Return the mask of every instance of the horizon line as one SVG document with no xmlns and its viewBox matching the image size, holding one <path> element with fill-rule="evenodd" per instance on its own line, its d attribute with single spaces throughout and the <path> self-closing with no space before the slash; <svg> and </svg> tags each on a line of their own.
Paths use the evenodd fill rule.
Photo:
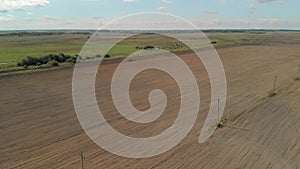
<svg viewBox="0 0 300 169">
<path fill-rule="evenodd" d="M 115 30 L 103 29 L 103 31 L 195 31 L 199 30 L 204 31 L 215 31 L 213 30 L 220 31 L 260 31 L 300 31 L 300 29 L 282 28 L 208 28 L 204 29 L 196 29 L 178 30 L 174 29 L 172 30 Z M 62 31 L 98 31 L 102 29 L 93 29 L 75 28 L 66 28 L 68 29 L 60 28 L 55 29 L 57 28 L 51 29 L 44 28 L 40 29 L 0 29 L 0 32 L 4 32 L 17 31 L 21 32 L 24 31 Z"/>
</svg>

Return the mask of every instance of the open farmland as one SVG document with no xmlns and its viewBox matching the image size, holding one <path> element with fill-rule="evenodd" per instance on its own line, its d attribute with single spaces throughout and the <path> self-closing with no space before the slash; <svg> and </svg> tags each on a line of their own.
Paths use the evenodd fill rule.
<svg viewBox="0 0 300 169">
<path fill-rule="evenodd" d="M 35 58 L 40 58 L 48 55 L 59 54 L 67 55 L 76 58 L 85 42 L 92 36 L 93 31 L 86 31 L 82 32 L 78 31 L 73 31 L 65 32 L 61 31 L 45 32 L 34 31 L 32 32 L 8 32 L 0 33 L 0 76 L 4 76 L 12 74 L 19 74 L 43 71 L 65 67 L 70 67 L 71 63 L 63 63 L 58 67 L 53 67 L 45 65 L 28 65 L 25 67 L 16 65 L 29 56 Z M 292 44 L 298 44 L 300 34 L 296 31 L 248 31 L 207 31 L 206 34 L 209 39 L 214 43 L 215 48 L 249 45 L 271 45 L 279 43 Z M 151 46 L 165 50 L 171 51 L 177 53 L 186 53 L 189 49 L 181 43 L 174 39 L 168 38 L 153 34 L 140 34 L 140 35 L 123 40 L 111 49 L 108 53 L 111 57 L 104 60 L 113 60 L 123 58 L 134 52 L 139 50 L 146 46 Z M 193 36 L 193 32 L 184 32 L 185 36 Z M 92 58 L 96 56 L 88 56 Z"/>
<path fill-rule="evenodd" d="M 0 34 L 0 63 L 17 63 L 28 56 L 39 57 L 53 53 L 62 53 L 70 55 L 75 55 L 79 53 L 84 44 L 92 34 L 94 32 L 80 32 L 76 33 L 60 32 L 55 33 L 39 32 L 27 33 L 4 33 Z M 300 36 L 298 32 L 287 32 L 285 33 L 273 31 L 272 32 L 258 31 L 227 32 L 218 31 L 216 32 L 207 32 L 206 34 L 209 39 L 217 42 L 216 47 L 232 46 L 237 45 L 263 44 L 274 43 L 297 43 Z M 151 34 L 152 38 L 146 35 L 142 35 L 123 41 L 117 46 L 115 50 L 112 50 L 110 54 L 114 57 L 125 55 L 125 56 L 132 52 L 137 51 L 136 47 L 141 46 L 152 45 L 156 47 L 164 47 L 174 45 L 174 40 L 171 39 L 161 38 Z M 186 51 L 186 48 L 182 49 Z"/>
<path fill-rule="evenodd" d="M 0 77 L 0 116 L 1 120 L 0 127 L 1 136 L 0 141 L 0 168 L 80 168 L 80 150 L 84 151 L 86 168 L 205 168 L 256 168 L 295 169 L 300 167 L 300 104 L 300 81 L 295 81 L 297 73 L 297 67 L 300 63 L 300 33 L 287 33 L 269 32 L 261 34 L 239 33 L 207 33 L 208 37 L 218 42 L 218 52 L 225 68 L 228 90 L 227 101 L 223 119 L 225 127 L 218 129 L 208 141 L 202 144 L 198 143 L 199 133 L 208 112 L 210 98 L 210 85 L 208 81 L 207 73 L 199 60 L 190 53 L 180 53 L 179 55 L 192 69 L 200 86 L 201 106 L 195 125 L 186 138 L 174 148 L 158 156 L 142 159 L 131 159 L 119 157 L 103 150 L 93 143 L 83 131 L 77 119 L 72 100 L 72 68 L 4 77 Z M 112 63 L 101 66 L 96 82 L 96 94 L 100 105 L 104 112 L 105 119 L 109 119 L 110 125 L 127 135 L 143 137 L 158 134 L 171 125 L 177 115 L 180 97 L 177 86 L 169 76 L 159 71 L 150 70 L 144 72 L 135 78 L 130 89 L 132 103 L 140 110 L 144 110 L 148 108 L 147 96 L 153 88 L 159 88 L 165 91 L 169 101 L 165 113 L 153 123 L 138 126 L 127 121 L 118 114 L 112 104 L 109 87 L 112 74 L 118 63 Z M 13 62 L 23 57 L 22 53 L 35 56 L 54 51 L 48 50 L 35 54 L 24 52 L 19 53 L 20 58 L 11 59 L 12 55 L 3 57 L 5 62 Z M 80 37 L 70 48 L 70 54 L 76 54 L 80 49 L 80 45 L 85 37 Z M 278 94 L 272 97 L 268 97 L 272 89 L 275 75 L 278 75 Z M 137 59 L 136 62 L 147 62 L 147 59 L 163 59 L 162 57 Z M 51 49 L 66 53 L 67 45 L 60 50 L 54 45 Z M 2 54 L 8 49 L 1 46 Z M 138 45 L 132 42 L 130 46 L 134 47 Z M 42 45 L 52 45 L 47 43 Z"/>
</svg>

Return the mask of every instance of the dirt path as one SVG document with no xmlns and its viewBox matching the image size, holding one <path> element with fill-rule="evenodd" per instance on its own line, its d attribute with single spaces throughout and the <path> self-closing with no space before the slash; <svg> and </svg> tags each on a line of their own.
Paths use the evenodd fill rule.
<svg viewBox="0 0 300 169">
<path fill-rule="evenodd" d="M 202 144 L 198 143 L 200 131 L 207 113 L 210 94 L 210 86 L 207 82 L 207 74 L 198 59 L 188 55 L 182 56 L 195 72 L 200 88 L 202 106 L 193 129 L 181 143 L 171 150 L 161 155 L 145 159 L 131 159 L 119 157 L 105 151 L 94 144 L 82 130 L 73 108 L 71 88 L 72 82 L 72 69 L 37 73 L 20 76 L 0 78 L 0 120 L 0 144 L 0 168 L 80 168 L 80 150 L 84 150 L 86 168 L 205 168 L 209 169 L 214 168 L 300 168 L 300 148 L 300 82 L 294 81 L 297 71 L 297 66 L 300 62 L 300 47 L 296 45 L 252 46 L 247 46 L 219 49 L 218 51 L 225 68 L 228 84 L 228 93 L 227 102 L 223 119 L 227 119 L 226 127 L 217 130 L 209 140 Z M 147 99 L 150 89 L 158 86 L 164 90 L 170 100 L 165 114 L 154 123 L 138 126 L 123 119 L 116 112 L 112 105 L 109 93 L 110 76 L 117 64 L 108 64 L 101 67 L 102 72 L 98 77 L 96 93 L 105 116 L 113 127 L 126 134 L 133 136 L 146 136 L 158 134 L 172 124 L 177 115 L 179 94 L 175 92 L 178 88 L 169 76 L 158 71 L 146 72 L 136 77 L 131 89 L 133 104 L 139 109 L 143 110 L 148 108 Z M 274 75 L 278 75 L 278 82 L 279 94 L 273 97 L 268 97 L 273 85 Z"/>
</svg>

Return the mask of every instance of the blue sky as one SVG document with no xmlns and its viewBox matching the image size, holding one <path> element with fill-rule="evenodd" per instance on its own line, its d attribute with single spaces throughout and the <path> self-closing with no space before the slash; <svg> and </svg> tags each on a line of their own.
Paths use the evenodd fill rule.
<svg viewBox="0 0 300 169">
<path fill-rule="evenodd" d="M 200 28 L 204 29 L 229 28 L 256 28 L 289 29 L 300 29 L 300 14 L 299 10 L 300 0 L 71 0 L 0 0 L 0 30 L 13 29 L 97 29 L 110 21 L 126 15 L 142 12 L 164 12 L 179 16 L 189 20 Z"/>
</svg>

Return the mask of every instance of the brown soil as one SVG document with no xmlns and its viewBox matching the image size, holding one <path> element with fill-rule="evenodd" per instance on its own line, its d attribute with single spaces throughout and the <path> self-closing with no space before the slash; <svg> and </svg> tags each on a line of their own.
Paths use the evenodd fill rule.
<svg viewBox="0 0 300 169">
<path fill-rule="evenodd" d="M 300 49 L 298 44 L 282 45 L 276 45 L 270 46 L 243 46 L 217 49 L 225 68 L 228 88 L 227 102 L 223 118 L 224 127 L 216 130 L 213 136 L 206 142 L 202 144 L 198 144 L 198 137 L 209 107 L 210 86 L 207 80 L 207 73 L 199 61 L 189 54 L 180 55 L 190 66 L 195 73 L 200 87 L 201 99 L 201 108 L 197 121 L 189 135 L 178 145 L 170 151 L 154 157 L 143 159 L 130 159 L 117 156 L 105 151 L 92 142 L 82 129 L 77 119 L 72 100 L 72 68 L 66 69 L 0 78 L 0 116 L 1 120 L 0 127 L 1 136 L 0 141 L 0 168 L 80 168 L 80 150 L 84 151 L 86 168 L 237 168 L 300 168 L 300 162 L 300 83 L 294 80 L 297 73 L 297 66 L 300 62 Z M 151 124 L 146 124 L 139 127 L 134 123 L 128 122 L 118 114 L 112 104 L 109 87 L 111 73 L 118 63 L 112 63 L 101 66 L 96 85 L 97 98 L 105 101 L 98 101 L 111 125 L 122 133 L 136 137 L 148 136 L 158 134 L 172 124 L 178 113 L 179 94 L 177 85 L 170 76 L 155 70 L 146 71 L 137 76 L 131 87 L 131 98 L 134 105 L 142 111 L 149 107 L 147 100 L 149 92 L 153 87 L 164 89 L 169 99 L 165 114 Z M 278 75 L 278 88 L 279 92 L 276 96 L 268 97 L 273 85 L 274 75 Z"/>
</svg>

